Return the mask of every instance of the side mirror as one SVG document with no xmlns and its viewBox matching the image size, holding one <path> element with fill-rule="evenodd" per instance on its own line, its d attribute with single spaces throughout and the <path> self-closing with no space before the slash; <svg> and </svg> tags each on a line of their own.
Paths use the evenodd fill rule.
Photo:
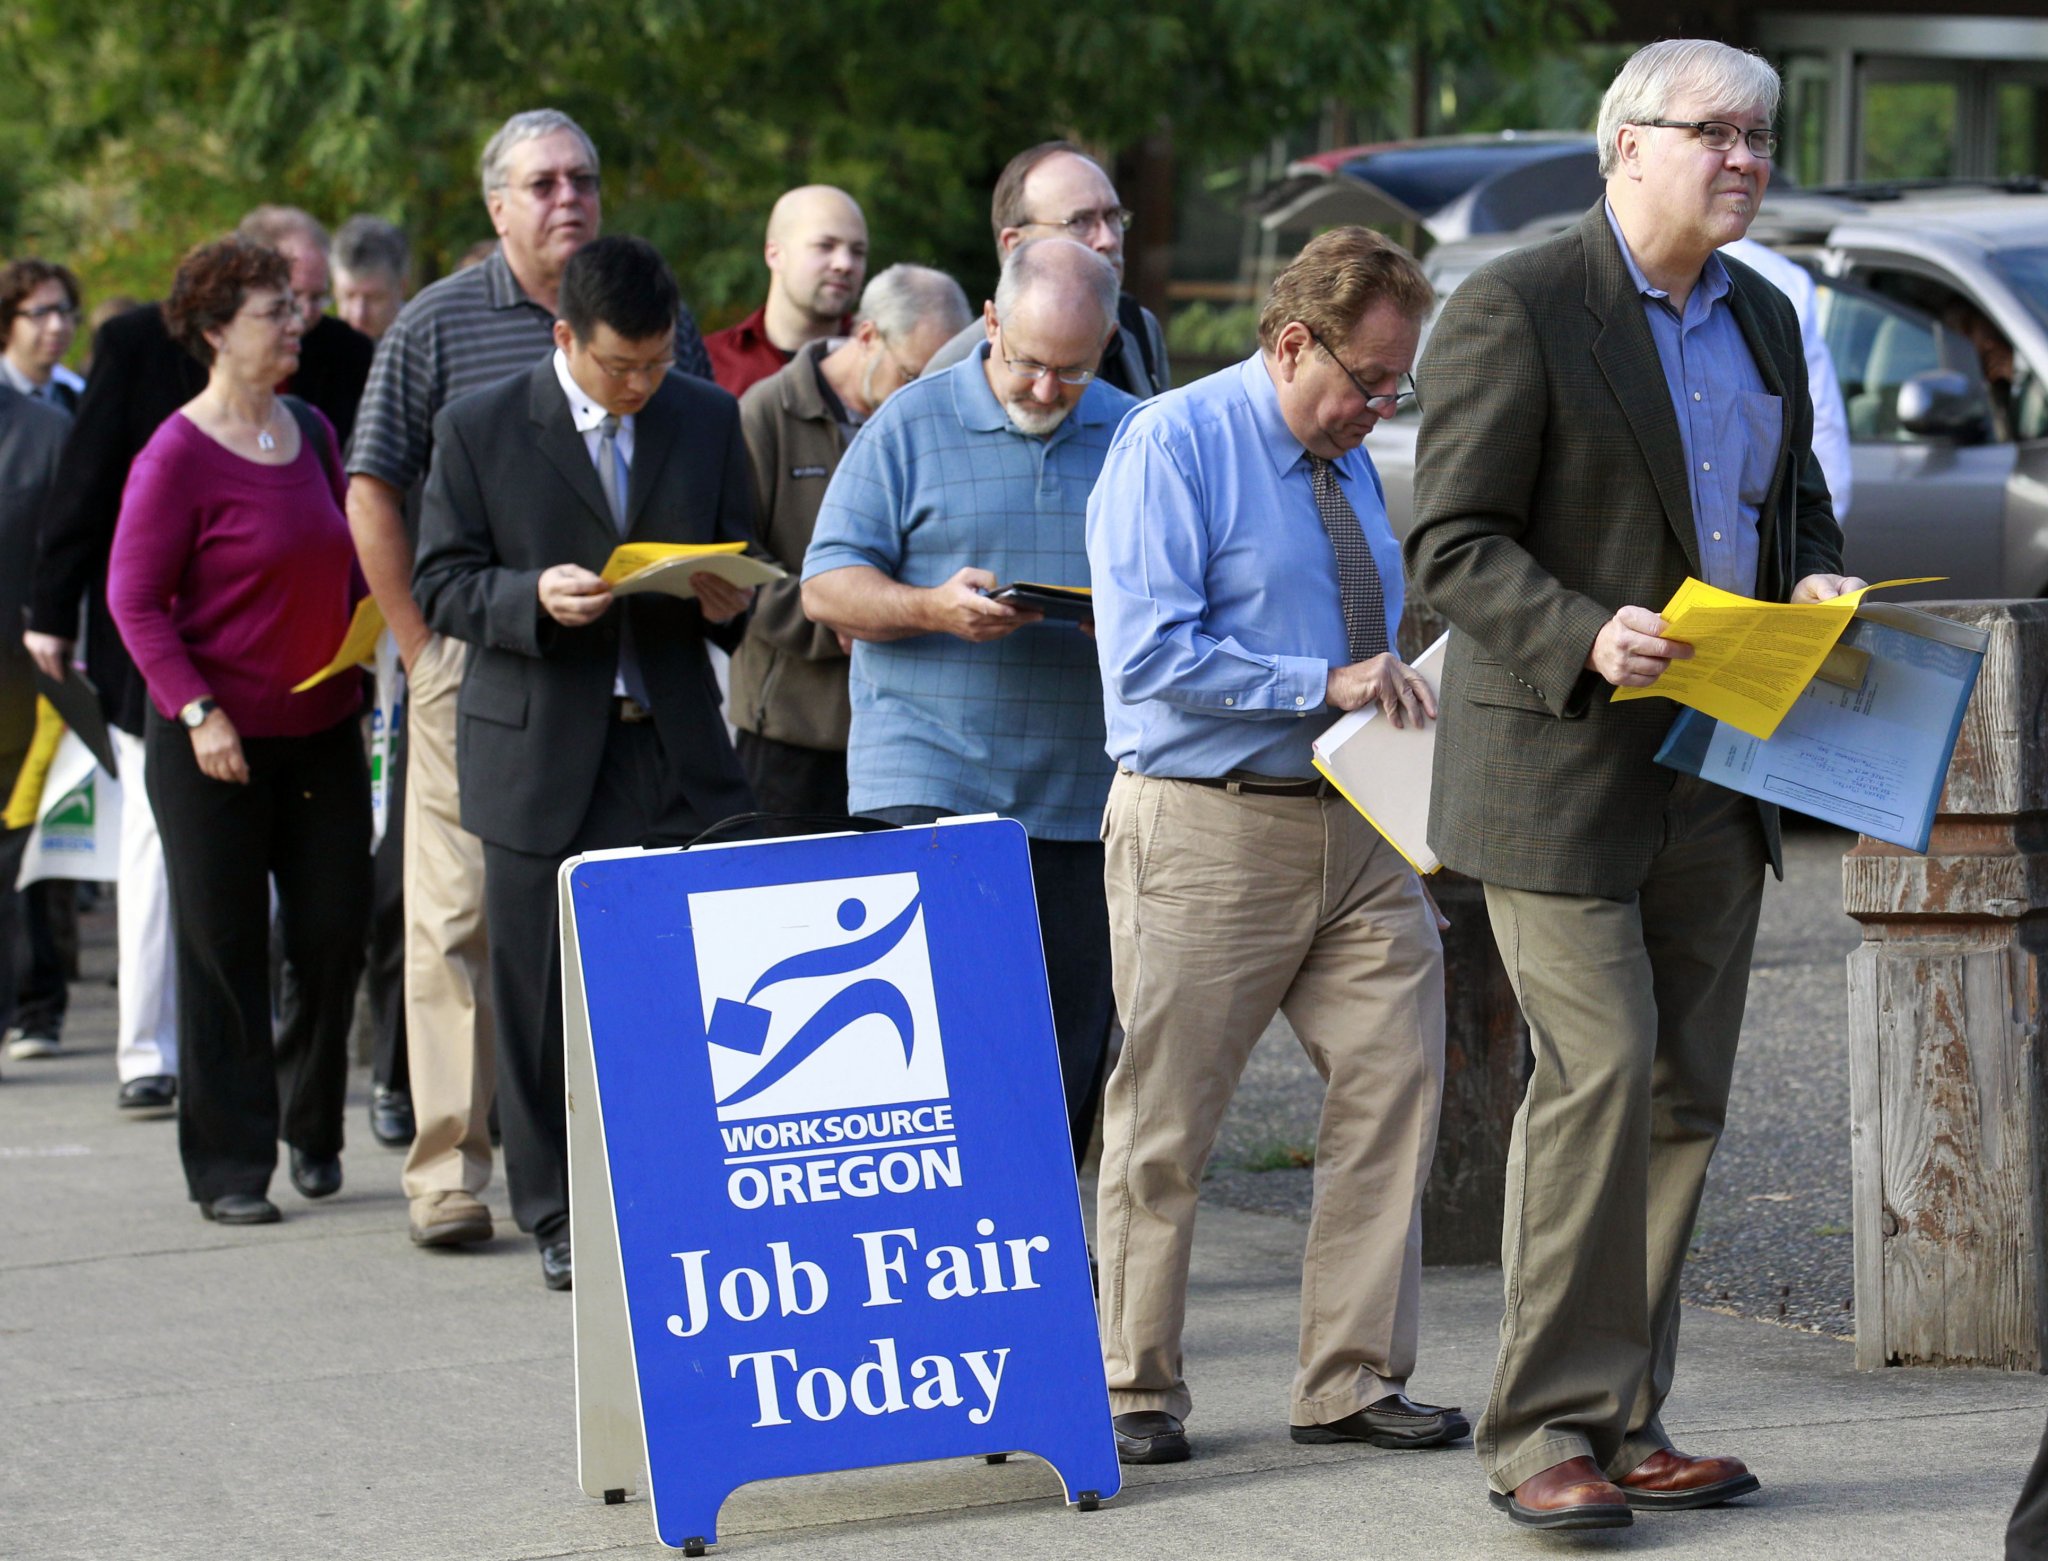
<svg viewBox="0 0 2048 1561">
<path fill-rule="evenodd" d="M 1990 424 L 1990 405 L 1982 386 L 1956 370 L 1930 370 L 1910 376 L 1899 388 L 1896 404 L 1897 425 L 1909 433 L 1921 438 L 1942 438 L 1965 444 L 1988 436 Z"/>
</svg>

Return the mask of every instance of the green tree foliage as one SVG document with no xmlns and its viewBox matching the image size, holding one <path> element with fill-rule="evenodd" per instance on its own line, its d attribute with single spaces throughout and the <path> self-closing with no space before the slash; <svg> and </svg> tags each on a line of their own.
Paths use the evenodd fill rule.
<svg viewBox="0 0 2048 1561">
<path fill-rule="evenodd" d="M 288 200 L 332 219 L 367 209 L 405 225 L 430 276 L 490 231 L 475 182 L 476 153 L 492 128 L 514 109 L 553 104 L 585 124 L 603 152 L 607 228 L 646 234 L 673 257 L 690 297 L 715 321 L 749 307 L 760 291 L 760 228 L 775 193 L 817 179 L 846 186 L 867 206 L 878 260 L 917 259 L 951 268 L 973 287 L 991 270 L 986 193 L 1003 160 L 1024 143 L 1064 133 L 1111 151 L 1166 128 L 1184 159 L 1232 154 L 1313 116 L 1328 98 L 1370 101 L 1396 90 L 1397 42 L 1419 40 L 1440 58 L 1515 62 L 1580 31 L 1572 11 L 1535 0 L 1446 0 L 1418 8 L 1377 0 L 1149 0 L 1043 8 L 979 0 L 270 0 L 14 0 L 0 8 L 0 59 L 16 88 L 0 118 L 0 240 L 72 259 L 98 292 L 158 293 L 183 247 L 221 230 L 256 200 Z"/>
</svg>

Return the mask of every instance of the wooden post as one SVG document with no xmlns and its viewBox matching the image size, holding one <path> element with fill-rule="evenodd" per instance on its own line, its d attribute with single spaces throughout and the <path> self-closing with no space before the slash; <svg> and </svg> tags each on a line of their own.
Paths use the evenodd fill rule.
<svg viewBox="0 0 2048 1561">
<path fill-rule="evenodd" d="M 1844 904 L 1864 933 L 1848 967 L 1857 1366 L 1960 1365 L 2039 1371 L 2048 1363 L 2048 1092 L 2044 1092 L 2043 1017 L 2048 1014 L 2048 601 L 1915 604 L 1991 632 L 1991 642 L 1952 762 L 1928 852 L 1923 856 L 1863 837 L 1844 859 Z"/>
<path fill-rule="evenodd" d="M 1446 1055 L 1443 1100 L 1436 1152 L 1423 1204 L 1423 1261 L 1430 1266 L 1499 1263 L 1509 1139 L 1524 1088 L 1529 1034 L 1493 939 L 1481 883 L 1445 869 L 1426 881 L 1451 927 L 1443 934 L 1446 994 Z M 1411 599 L 1398 636 L 1406 656 L 1419 655 L 1446 628 L 1445 622 Z"/>
</svg>

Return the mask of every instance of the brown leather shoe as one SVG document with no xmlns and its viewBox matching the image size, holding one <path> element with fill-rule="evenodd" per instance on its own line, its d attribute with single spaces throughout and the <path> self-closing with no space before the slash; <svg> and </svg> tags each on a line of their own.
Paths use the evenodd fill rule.
<svg viewBox="0 0 2048 1561">
<path fill-rule="evenodd" d="M 1540 1529 L 1565 1530 L 1624 1527 L 1633 1523 L 1633 1515 L 1623 1491 L 1604 1477 L 1592 1458 L 1581 1455 L 1546 1469 L 1522 1482 L 1511 1495 L 1489 1491 L 1489 1501 L 1519 1524 Z"/>
<path fill-rule="evenodd" d="M 1741 1460 L 1731 1457 L 1693 1456 L 1674 1449 L 1659 1450 L 1618 1482 L 1629 1507 L 1651 1510 L 1686 1510 L 1711 1506 L 1757 1491 L 1761 1484 Z"/>
</svg>

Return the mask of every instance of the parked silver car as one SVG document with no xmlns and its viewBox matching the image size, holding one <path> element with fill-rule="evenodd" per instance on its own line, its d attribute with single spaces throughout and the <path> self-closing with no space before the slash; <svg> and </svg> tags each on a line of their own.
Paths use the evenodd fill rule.
<svg viewBox="0 0 2048 1561">
<path fill-rule="evenodd" d="M 1848 410 L 1855 500 L 1847 525 L 1846 567 L 1870 579 L 1944 575 L 1942 583 L 1897 594 L 1912 597 L 2048 597 L 2048 195 L 1955 187 L 1849 200 L 1804 194 L 1768 199 L 1752 235 L 1808 265 L 1816 273 L 1821 321 Z M 1415 434 L 1424 410 L 1383 422 L 1366 446 L 1382 476 L 1396 534 L 1411 526 Z M 1575 215 L 1505 234 L 1439 246 L 1423 262 L 1444 297 L 1488 259 L 1555 233 Z"/>
</svg>

